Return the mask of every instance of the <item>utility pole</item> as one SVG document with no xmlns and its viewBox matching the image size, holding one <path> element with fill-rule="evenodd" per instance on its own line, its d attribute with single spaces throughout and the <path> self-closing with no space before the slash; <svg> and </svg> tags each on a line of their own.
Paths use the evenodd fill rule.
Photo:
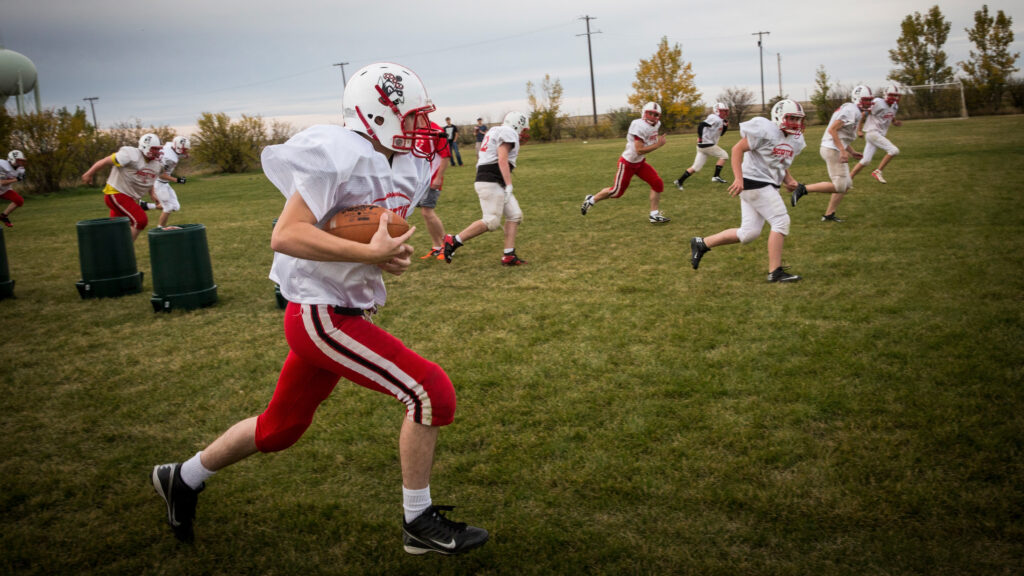
<svg viewBox="0 0 1024 576">
<path fill-rule="evenodd" d="M 781 67 L 781 53 L 777 53 L 778 70 L 779 86 L 779 91 L 778 93 L 780 100 L 783 96 L 782 80 Z"/>
<path fill-rule="evenodd" d="M 577 36 L 587 36 L 588 50 L 588 55 L 590 70 L 590 74 L 592 95 L 593 117 L 593 124 L 597 126 L 596 97 L 593 67 L 592 51 L 591 46 L 591 34 L 601 33 L 601 31 L 597 31 L 591 32 L 589 24 L 591 20 L 597 18 L 586 15 L 579 18 L 585 20 L 587 31 L 585 34 L 577 34 Z"/>
<path fill-rule="evenodd" d="M 83 99 L 84 101 L 88 101 L 91 107 L 94 126 L 94 129 L 98 131 L 98 126 L 95 113 L 94 102 L 100 98 L 97 97 L 88 97 Z"/>
<path fill-rule="evenodd" d="M 347 80 L 345 75 L 344 66 L 349 65 L 349 63 L 347 62 L 339 62 L 332 65 L 340 67 L 343 77 L 343 87 L 347 84 Z"/>
<path fill-rule="evenodd" d="M 770 34 L 768 31 L 762 31 L 761 32 L 751 33 L 758 36 L 758 44 L 760 55 L 761 88 L 762 100 L 762 113 L 766 111 L 765 102 L 763 58 L 762 36 Z"/>
</svg>

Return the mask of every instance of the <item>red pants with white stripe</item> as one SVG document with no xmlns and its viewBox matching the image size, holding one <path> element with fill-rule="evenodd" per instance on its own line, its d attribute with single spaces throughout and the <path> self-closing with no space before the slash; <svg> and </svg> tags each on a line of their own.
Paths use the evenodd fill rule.
<svg viewBox="0 0 1024 576">
<path fill-rule="evenodd" d="M 369 389 L 393 396 L 406 405 L 407 418 L 423 425 L 442 426 L 452 423 L 456 406 L 454 387 L 443 369 L 412 351 L 399 340 L 363 317 L 338 314 L 332 306 L 289 303 L 285 311 L 285 333 L 290 349 L 268 408 L 257 418 L 256 446 L 262 453 L 283 450 L 294 444 L 311 424 L 316 409 L 332 392 L 341 377 Z"/>
<path fill-rule="evenodd" d="M 618 198 L 622 196 L 628 187 L 633 176 L 637 176 L 649 184 L 652 190 L 657 193 L 662 193 L 664 189 L 663 181 L 653 167 L 644 160 L 638 163 L 632 163 L 621 157 L 619 157 L 618 166 L 614 183 L 610 189 L 610 198 Z"/>
<path fill-rule="evenodd" d="M 110 217 L 129 217 L 131 227 L 141 231 L 148 225 L 148 217 L 139 204 L 137 200 L 123 193 L 105 194 L 105 202 L 110 210 Z"/>
</svg>

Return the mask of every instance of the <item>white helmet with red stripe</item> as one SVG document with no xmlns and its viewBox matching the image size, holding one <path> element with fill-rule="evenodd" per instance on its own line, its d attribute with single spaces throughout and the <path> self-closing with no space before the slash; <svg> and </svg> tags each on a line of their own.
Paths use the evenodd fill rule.
<svg viewBox="0 0 1024 576">
<path fill-rule="evenodd" d="M 896 103 L 899 102 L 902 94 L 901 90 L 898 84 L 891 84 L 886 90 L 886 95 L 885 100 L 887 104 L 891 106 Z"/>
<path fill-rule="evenodd" d="M 864 85 L 858 85 L 853 90 L 851 94 L 851 101 L 854 103 L 863 111 L 869 110 L 871 108 L 874 98 L 870 88 Z"/>
<path fill-rule="evenodd" d="M 659 124 L 662 111 L 661 106 L 655 102 L 648 102 L 643 106 L 642 113 L 643 119 L 650 125 L 655 126 Z"/>
<path fill-rule="evenodd" d="M 140 137 L 138 145 L 139 149 L 147 160 L 153 160 L 159 158 L 162 154 L 162 144 L 159 137 L 153 133 L 147 133 Z"/>
<path fill-rule="evenodd" d="M 802 134 L 805 126 L 805 115 L 801 105 L 793 100 L 784 99 L 777 102 L 773 107 L 771 113 L 772 119 L 781 130 L 788 134 L 795 135 Z"/>
<path fill-rule="evenodd" d="M 720 118 L 724 119 L 728 118 L 729 114 L 729 107 L 725 104 L 721 102 L 717 102 L 713 107 L 714 111 Z"/>
<path fill-rule="evenodd" d="M 172 141 L 172 149 L 176 154 L 187 157 L 189 155 L 191 148 L 191 144 L 190 139 L 184 136 L 177 136 Z"/>
<path fill-rule="evenodd" d="M 424 85 L 416 74 L 404 66 L 392 63 L 375 63 L 360 69 L 349 80 L 343 95 L 343 111 L 346 127 L 366 135 L 390 150 L 401 153 L 410 153 L 418 157 L 432 158 L 434 147 L 431 142 L 437 135 L 437 131 L 430 127 L 429 113 L 434 111 L 435 107 L 427 95 Z"/>
</svg>

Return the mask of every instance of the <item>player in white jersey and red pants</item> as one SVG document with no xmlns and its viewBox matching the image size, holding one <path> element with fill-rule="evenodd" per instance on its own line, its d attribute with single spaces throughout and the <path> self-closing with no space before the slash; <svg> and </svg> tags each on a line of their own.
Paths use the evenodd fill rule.
<svg viewBox="0 0 1024 576">
<path fill-rule="evenodd" d="M 785 204 L 779 193 L 780 186 L 795 187 L 796 183 L 789 171 L 790 166 L 806 145 L 802 135 L 805 117 L 802 107 L 792 100 L 782 100 L 773 105 L 771 121 L 759 116 L 740 124 L 741 139 L 732 149 L 732 167 L 735 179 L 729 187 L 730 196 L 740 196 L 741 208 L 741 227 L 728 229 L 707 237 L 695 237 L 690 240 L 692 266 L 696 271 L 703 256 L 715 246 L 751 242 L 759 236 L 766 221 L 771 227 L 768 240 L 768 282 L 791 282 L 801 280 L 799 276 L 789 274 L 782 265 L 782 253 L 785 237 L 789 234 L 790 220 Z"/>
<path fill-rule="evenodd" d="M 161 159 L 162 171 L 154 186 L 154 193 L 162 208 L 162 212 L 158 220 L 158 227 L 162 228 L 166 226 L 171 213 L 180 210 L 180 205 L 176 193 L 169 183 L 172 179 L 179 184 L 186 184 L 186 177 L 175 177 L 173 174 L 181 159 L 188 158 L 191 148 L 191 142 L 187 137 L 179 136 L 163 146 Z"/>
<path fill-rule="evenodd" d="M 431 128 L 437 130 L 440 135 L 433 142 L 434 159 L 432 163 L 434 169 L 429 189 L 423 199 L 417 204 L 425 223 L 432 242 L 432 249 L 425 255 L 419 258 L 423 260 L 444 260 L 443 250 L 445 233 L 443 223 L 436 211 L 436 206 L 443 188 L 444 180 L 444 175 L 449 163 L 450 149 L 443 130 L 438 124 L 431 122 Z M 423 145 L 429 147 L 429 143 Z"/>
<path fill-rule="evenodd" d="M 11 202 L 0 215 L 0 221 L 7 227 L 14 227 L 9 218 L 9 216 L 13 211 L 24 204 L 24 198 L 12 188 L 12 184 L 23 181 L 25 177 L 25 168 L 27 160 L 23 152 L 19 150 L 13 150 L 9 152 L 6 160 L 0 160 L 0 197 Z"/>
<path fill-rule="evenodd" d="M 863 129 L 857 132 L 865 137 L 865 145 L 862 158 L 854 167 L 851 172 L 851 179 L 871 162 L 876 150 L 880 149 L 886 152 L 878 167 L 870 174 L 878 181 L 883 184 L 887 183 L 882 174 L 884 169 L 894 157 L 900 153 L 900 149 L 887 139 L 887 132 L 890 126 L 901 126 L 902 122 L 894 118 L 898 111 L 901 92 L 898 85 L 891 85 L 887 88 L 885 99 L 878 97 L 873 100 L 872 107 L 864 113 L 862 123 Z"/>
<path fill-rule="evenodd" d="M 430 157 L 419 146 L 438 136 L 430 127 L 428 113 L 434 109 L 419 78 L 407 68 L 391 63 L 368 65 L 351 76 L 343 96 L 345 126 L 317 125 L 302 131 L 283 144 L 267 147 L 262 154 L 263 171 L 287 200 L 272 233 L 271 246 L 276 253 L 270 275 L 289 302 L 284 315 L 284 331 L 290 349 L 269 404 L 262 414 L 239 421 L 213 442 L 185 462 L 155 466 L 152 473 L 153 486 L 167 504 L 168 521 L 179 540 L 192 541 L 197 496 L 214 473 L 255 453 L 282 451 L 297 442 L 311 424 L 316 408 L 330 395 L 340 378 L 398 399 L 407 411 L 398 439 L 403 489 L 403 543 L 407 553 L 459 554 L 483 545 L 489 537 L 485 530 L 449 520 L 442 512 L 451 507 L 433 505 L 429 485 L 438 430 L 453 421 L 457 401 L 451 380 L 441 367 L 417 354 L 370 320 L 369 315 L 387 299 L 381 272 L 401 275 L 410 265 L 413 248 L 405 242 L 415 230 L 390 238 L 385 217 L 368 245 L 334 236 L 323 229 L 337 211 L 357 205 L 373 203 L 406 217 L 427 191 L 431 175 Z"/>
<path fill-rule="evenodd" d="M 445 236 L 444 257 L 449 264 L 456 249 L 471 239 L 484 233 L 497 230 L 501 225 L 504 216 L 504 248 L 501 264 L 507 266 L 516 266 L 528 263 L 516 256 L 515 245 L 518 228 L 523 218 L 523 213 L 515 196 L 511 175 L 516 166 L 521 135 L 528 130 L 528 119 L 522 112 L 509 112 L 501 125 L 490 128 L 487 132 L 479 152 L 475 185 L 483 214 L 481 219 L 473 222 L 458 234 Z"/>
<path fill-rule="evenodd" d="M 654 102 L 649 102 L 643 106 L 642 117 L 631 122 L 627 135 L 627 145 L 619 160 L 614 184 L 610 187 L 605 188 L 595 195 L 587 195 L 581 206 L 581 213 L 585 216 L 596 203 L 608 198 L 620 198 L 628 187 L 632 177 L 636 175 L 651 186 L 649 221 L 656 224 L 669 222 L 670 218 L 663 215 L 660 210 L 660 198 L 664 188 L 663 181 L 656 171 L 646 160 L 646 155 L 665 145 L 667 137 L 659 134 L 661 106 Z"/>
<path fill-rule="evenodd" d="M 863 156 L 854 150 L 850 144 L 857 138 L 857 128 L 861 120 L 862 112 L 871 107 L 872 95 L 868 87 L 860 85 L 853 89 L 850 102 L 843 103 L 831 116 L 828 127 L 823 135 L 819 153 L 826 162 L 827 168 L 831 181 L 806 185 L 798 184 L 791 197 L 791 205 L 796 206 L 798 200 L 807 193 L 824 193 L 832 195 L 821 221 L 838 223 L 844 221 L 836 215 L 837 207 L 852 187 L 852 179 L 848 163 L 850 158 L 859 158 Z"/>
<path fill-rule="evenodd" d="M 162 170 L 160 159 L 162 149 L 159 137 L 152 133 L 141 136 L 138 147 L 124 146 L 115 153 L 99 160 L 81 177 L 83 183 L 90 184 L 96 172 L 105 167 L 112 167 L 104 189 L 105 202 L 109 209 L 111 217 L 129 217 L 131 232 L 133 240 L 137 239 L 138 235 L 148 224 L 148 218 L 139 202 L 144 202 L 143 196 L 147 194 L 154 199 L 153 187 L 156 179 Z"/>
<path fill-rule="evenodd" d="M 723 103 L 716 103 L 712 112 L 697 127 L 698 137 L 696 157 L 692 165 L 673 183 L 679 190 L 683 190 L 685 180 L 695 173 L 701 170 L 710 156 L 716 158 L 715 172 L 711 180 L 716 183 L 724 184 L 728 183 L 721 175 L 721 171 L 728 158 L 728 153 L 718 145 L 720 138 L 728 129 L 729 108 Z"/>
</svg>

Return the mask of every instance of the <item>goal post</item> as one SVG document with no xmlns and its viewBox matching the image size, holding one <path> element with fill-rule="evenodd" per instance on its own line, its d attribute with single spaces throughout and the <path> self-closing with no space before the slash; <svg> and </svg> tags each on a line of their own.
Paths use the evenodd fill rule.
<svg viewBox="0 0 1024 576">
<path fill-rule="evenodd" d="M 968 118 L 965 96 L 962 81 L 955 82 L 909 86 L 901 86 L 903 93 L 900 102 L 900 113 L 909 118 L 946 118 L 955 117 Z"/>
</svg>

